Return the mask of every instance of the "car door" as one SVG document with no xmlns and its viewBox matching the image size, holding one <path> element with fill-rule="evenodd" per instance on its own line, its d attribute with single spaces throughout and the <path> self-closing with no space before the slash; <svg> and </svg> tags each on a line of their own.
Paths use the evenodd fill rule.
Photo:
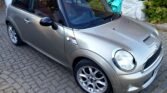
<svg viewBox="0 0 167 93">
<path fill-rule="evenodd" d="M 55 20 L 57 20 L 56 16 L 52 15 L 57 12 L 58 6 L 55 5 L 57 1 L 58 0 L 31 0 L 29 8 L 30 12 L 24 11 L 23 11 L 20 13 L 18 13 L 19 20 L 17 20 L 19 24 L 19 27 L 21 31 L 23 37 L 26 43 L 27 43 L 35 48 L 46 55 L 59 62 L 66 62 L 66 60 L 64 48 L 64 42 L 65 34 L 64 30 L 63 25 L 60 24 L 55 22 L 56 25 L 57 23 L 57 29 L 54 29 L 50 26 L 41 26 L 40 23 L 41 18 L 48 16 L 51 17 Z M 23 0 L 26 1 L 30 1 L 28 0 Z M 56 17 L 54 18 L 52 17 Z"/>
<path fill-rule="evenodd" d="M 24 38 L 23 33 L 24 35 L 26 24 L 24 23 L 28 21 L 24 19 L 26 18 L 25 15 L 28 14 L 29 14 L 29 10 L 31 2 L 31 0 L 13 0 L 11 5 L 8 10 L 8 15 L 10 15 L 10 18 L 9 18 L 12 23 L 12 24 L 16 26 L 15 28 L 18 28 L 18 31 L 22 39 L 25 40 L 25 36 Z"/>
</svg>

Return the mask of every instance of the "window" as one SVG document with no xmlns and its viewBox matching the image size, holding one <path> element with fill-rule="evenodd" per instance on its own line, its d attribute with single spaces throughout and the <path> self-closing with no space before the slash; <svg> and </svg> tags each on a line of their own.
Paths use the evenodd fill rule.
<svg viewBox="0 0 167 93">
<path fill-rule="evenodd" d="M 30 0 L 13 0 L 13 1 L 12 5 L 19 8 L 26 10 L 30 9 L 29 8 Z"/>
<path fill-rule="evenodd" d="M 36 15 L 43 17 L 50 17 L 55 21 L 61 23 L 62 21 L 62 17 L 58 7 L 57 0 L 36 0 L 36 2 L 34 12 Z"/>
<path fill-rule="evenodd" d="M 35 14 L 42 17 L 47 17 L 45 16 L 50 17 L 55 21 L 59 23 L 64 24 L 63 19 L 61 15 L 61 11 L 60 13 L 58 5 L 57 2 L 57 0 L 36 0 L 36 2 L 34 12 Z"/>
<path fill-rule="evenodd" d="M 107 10 L 104 3 L 99 0 L 62 0 L 62 4 L 63 4 L 66 15 L 67 19 L 68 19 L 68 23 L 70 27 L 79 29 L 91 27 L 97 26 L 111 21 L 111 20 L 114 16 L 114 14 L 112 12 L 108 11 Z"/>
<path fill-rule="evenodd" d="M 106 10 L 105 11 L 105 6 L 100 2 L 102 1 L 96 0 L 88 0 L 90 5 L 92 8 L 93 9 L 97 11 L 101 11 L 105 12 Z"/>
</svg>

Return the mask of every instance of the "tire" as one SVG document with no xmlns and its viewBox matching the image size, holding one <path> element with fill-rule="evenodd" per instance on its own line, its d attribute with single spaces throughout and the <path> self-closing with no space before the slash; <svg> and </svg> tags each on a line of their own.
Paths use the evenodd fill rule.
<svg viewBox="0 0 167 93">
<path fill-rule="evenodd" d="M 108 78 L 104 72 L 98 65 L 91 61 L 86 59 L 82 59 L 84 60 L 79 61 L 77 65 L 75 66 L 74 71 L 74 76 L 77 83 L 80 87 L 82 89 L 87 93 L 112 93 L 112 88 L 111 83 L 110 83 Z M 97 89 L 99 88 L 103 89 L 101 90 Z M 93 72 L 92 73 L 92 74 L 89 73 Z"/>
<path fill-rule="evenodd" d="M 14 45 L 19 46 L 23 44 L 23 42 L 20 37 L 18 33 L 17 32 L 17 31 L 13 25 L 9 23 L 7 25 L 7 31 L 9 38 Z"/>
</svg>

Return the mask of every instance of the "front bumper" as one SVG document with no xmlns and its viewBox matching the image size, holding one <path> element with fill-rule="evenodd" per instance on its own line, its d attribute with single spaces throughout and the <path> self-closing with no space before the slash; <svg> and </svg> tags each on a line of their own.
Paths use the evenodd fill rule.
<svg viewBox="0 0 167 93">
<path fill-rule="evenodd" d="M 161 51 L 160 55 L 158 57 L 155 61 L 147 70 L 139 72 L 132 74 L 126 75 L 122 75 L 118 76 L 119 78 L 119 80 L 123 88 L 121 89 L 121 93 L 135 93 L 141 91 L 143 89 L 148 87 L 154 80 L 155 79 L 161 65 L 161 61 L 163 57 L 163 51 Z"/>
</svg>

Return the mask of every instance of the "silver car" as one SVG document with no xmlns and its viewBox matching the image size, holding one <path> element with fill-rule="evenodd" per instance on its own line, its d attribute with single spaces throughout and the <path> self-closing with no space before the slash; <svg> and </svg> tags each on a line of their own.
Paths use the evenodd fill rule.
<svg viewBox="0 0 167 93">
<path fill-rule="evenodd" d="M 147 87 L 152 83 L 155 78 L 160 67 L 161 62 L 163 55 L 161 42 L 159 38 L 159 35 L 156 29 L 146 23 L 135 20 L 116 13 L 113 14 L 105 0 L 13 0 L 11 5 L 7 6 L 6 22 L 9 36 L 13 44 L 17 45 L 17 46 L 25 43 L 31 46 L 40 52 L 44 54 L 52 59 L 68 68 L 73 72 L 75 79 L 78 84 L 85 92 L 90 93 L 125 93 L 138 92 Z"/>
</svg>

